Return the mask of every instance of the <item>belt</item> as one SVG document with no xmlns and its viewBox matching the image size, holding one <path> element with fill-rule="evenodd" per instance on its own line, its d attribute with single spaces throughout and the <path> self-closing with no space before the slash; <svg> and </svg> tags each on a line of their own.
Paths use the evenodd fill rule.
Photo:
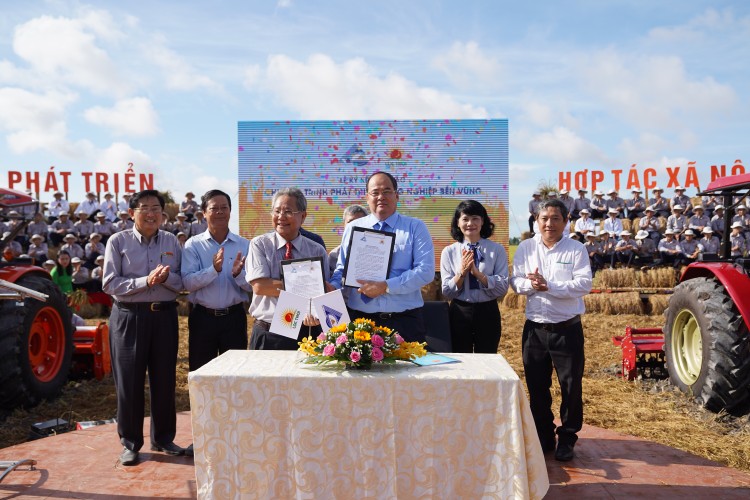
<svg viewBox="0 0 750 500">
<path fill-rule="evenodd" d="M 211 309 L 199 304 L 194 304 L 194 308 L 197 310 L 200 310 L 210 315 L 218 317 L 226 316 L 233 312 L 240 310 L 244 310 L 244 307 L 242 303 L 237 303 L 227 308 L 217 309 Z"/>
<path fill-rule="evenodd" d="M 461 299 L 452 299 L 451 302 L 455 302 L 457 305 L 464 306 L 474 306 L 483 305 L 489 303 L 497 303 L 497 300 L 493 300 L 491 299 L 487 301 L 470 302 L 459 300 Z"/>
<path fill-rule="evenodd" d="M 580 315 L 576 315 L 571 318 L 567 320 L 561 322 L 555 323 L 539 323 L 529 320 L 527 320 L 536 327 L 544 330 L 553 332 L 563 328 L 577 324 L 581 322 Z"/>
<path fill-rule="evenodd" d="M 177 301 L 151 302 L 127 302 L 115 301 L 115 303 L 119 308 L 132 311 L 157 312 L 171 310 L 177 307 Z"/>
<path fill-rule="evenodd" d="M 266 330 L 270 330 L 270 323 L 262 320 L 256 319 L 254 320 L 254 324 L 257 324 L 262 327 Z"/>
</svg>

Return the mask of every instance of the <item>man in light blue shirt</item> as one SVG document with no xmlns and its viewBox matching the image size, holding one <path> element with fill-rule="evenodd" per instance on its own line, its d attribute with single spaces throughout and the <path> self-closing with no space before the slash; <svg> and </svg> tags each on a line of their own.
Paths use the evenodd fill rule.
<svg viewBox="0 0 750 500">
<path fill-rule="evenodd" d="M 421 220 L 399 214 L 397 208 L 399 196 L 396 178 L 385 172 L 376 172 L 367 179 L 367 201 L 371 214 L 353 221 L 345 228 L 336 269 L 331 281 L 332 286 L 341 288 L 353 227 L 365 227 L 395 233 L 395 242 L 389 277 L 384 281 L 360 281 L 361 286 L 349 293 L 347 305 L 352 319 L 366 317 L 381 325 L 397 330 L 407 341 L 425 341 L 425 330 L 422 310 L 424 304 L 421 293 L 421 288 L 435 279 L 435 263 L 433 242 L 425 224 Z"/>
<path fill-rule="evenodd" d="M 202 197 L 201 208 L 206 215 L 208 230 L 187 240 L 183 251 L 181 272 L 184 288 L 190 292 L 189 300 L 192 305 L 189 320 L 189 371 L 196 370 L 220 354 L 230 349 L 247 349 L 247 319 L 244 303 L 248 298 L 247 292 L 253 290 L 245 278 L 244 264 L 250 241 L 229 231 L 231 204 L 229 196 L 220 190 L 210 190 Z"/>
</svg>

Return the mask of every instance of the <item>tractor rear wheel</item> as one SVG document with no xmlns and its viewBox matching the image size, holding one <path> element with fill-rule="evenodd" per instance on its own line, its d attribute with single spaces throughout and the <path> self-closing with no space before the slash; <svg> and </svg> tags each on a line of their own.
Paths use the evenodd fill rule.
<svg viewBox="0 0 750 500">
<path fill-rule="evenodd" d="M 708 409 L 715 412 L 725 410 L 732 415 L 744 415 L 750 407 L 750 341 L 746 324 L 723 286 L 717 280 L 702 277 L 691 279 L 677 285 L 665 313 L 665 350 L 670 378 L 682 391 L 691 394 Z"/>
<path fill-rule="evenodd" d="M 65 297 L 59 289 L 50 279 L 40 275 L 26 275 L 17 280 L 17 284 L 48 295 L 47 301 L 43 302 L 27 297 L 22 304 L 12 300 L 0 300 L 0 408 L 9 409 L 21 406 L 28 407 L 36 405 L 43 399 L 48 399 L 56 396 L 68 378 L 73 351 L 73 336 L 74 330 Z"/>
</svg>

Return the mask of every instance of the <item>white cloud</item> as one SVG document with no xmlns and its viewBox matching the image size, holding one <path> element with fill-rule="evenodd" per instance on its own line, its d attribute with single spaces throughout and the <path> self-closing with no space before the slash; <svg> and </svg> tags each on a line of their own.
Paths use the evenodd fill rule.
<svg viewBox="0 0 750 500">
<path fill-rule="evenodd" d="M 244 75 L 243 83 L 244 87 L 248 90 L 252 90 L 260 83 L 262 75 L 262 68 L 258 65 L 250 65 L 245 68 Z"/>
<path fill-rule="evenodd" d="M 590 163 L 599 164 L 608 162 L 605 154 L 596 146 L 588 142 L 567 127 L 561 126 L 554 126 L 552 130 L 540 133 L 533 133 L 527 130 L 520 130 L 515 136 L 511 137 L 511 147 L 517 147 L 527 152 L 549 158 L 559 164 L 585 164 Z"/>
<path fill-rule="evenodd" d="M 10 133 L 6 139 L 10 150 L 16 154 L 24 154 L 39 150 L 47 150 L 70 157 L 81 156 L 89 146 L 86 141 L 75 144 L 70 143 L 67 137 L 68 130 L 64 119 L 67 106 L 78 99 L 75 94 L 51 91 L 44 93 L 33 93 L 23 89 L 6 87 L 0 89 L 0 128 Z"/>
<path fill-rule="evenodd" d="M 659 42 L 686 43 L 701 42 L 711 36 L 711 32 L 719 32 L 723 37 L 732 33 L 746 36 L 750 28 L 750 17 L 737 19 L 730 9 L 720 11 L 710 8 L 689 20 L 686 24 L 673 26 L 662 26 L 651 29 L 648 35 L 651 40 Z"/>
<path fill-rule="evenodd" d="M 94 124 L 111 129 L 115 135 L 137 136 L 155 136 L 159 131 L 158 116 L 149 99 L 141 97 L 119 100 L 112 109 L 98 106 L 87 109 L 84 114 L 86 120 Z"/>
<path fill-rule="evenodd" d="M 143 50 L 145 57 L 161 69 L 165 84 L 167 88 L 176 90 L 185 91 L 203 88 L 218 91 L 222 90 L 220 85 L 207 76 L 201 74 L 188 62 L 173 50 L 166 46 L 166 42 L 163 37 L 157 36 L 146 45 L 144 45 Z"/>
<path fill-rule="evenodd" d="M 131 85 L 121 73 L 105 51 L 97 43 L 98 38 L 108 41 L 115 41 L 122 35 L 108 13 L 100 11 L 90 11 L 78 18 L 40 16 L 18 26 L 13 37 L 13 47 L 16 54 L 27 62 L 35 73 L 42 79 L 87 89 L 99 94 L 110 95 L 123 95 L 130 91 Z"/>
<path fill-rule="evenodd" d="M 414 82 L 394 73 L 381 78 L 362 58 L 354 58 L 338 64 L 327 55 L 316 54 L 309 57 L 307 61 L 298 61 L 284 55 L 270 55 L 262 80 L 264 88 L 273 93 L 284 106 L 296 112 L 304 119 L 366 119 L 376 117 L 396 119 L 439 118 L 488 118 L 488 112 L 483 108 L 457 102 L 450 94 L 427 87 L 420 87 Z M 252 66 L 245 76 L 253 76 Z"/>
<path fill-rule="evenodd" d="M 697 81 L 687 74 L 681 59 L 675 56 L 624 56 L 613 50 L 606 50 L 594 56 L 580 71 L 590 92 L 602 99 L 611 112 L 621 116 L 641 129 L 668 128 L 688 128 L 690 119 L 705 120 L 722 116 L 733 108 L 737 99 L 735 92 L 730 86 L 718 83 L 710 76 Z"/>
<path fill-rule="evenodd" d="M 489 56 L 482 51 L 477 42 L 472 41 L 464 43 L 456 41 L 446 53 L 436 56 L 432 62 L 432 66 L 446 74 L 455 85 L 466 88 L 498 83 L 501 71 L 501 67 L 497 59 Z"/>
<path fill-rule="evenodd" d="M 278 7 L 282 8 L 286 8 L 291 7 L 292 3 L 292 0 L 278 0 L 277 5 Z"/>
</svg>

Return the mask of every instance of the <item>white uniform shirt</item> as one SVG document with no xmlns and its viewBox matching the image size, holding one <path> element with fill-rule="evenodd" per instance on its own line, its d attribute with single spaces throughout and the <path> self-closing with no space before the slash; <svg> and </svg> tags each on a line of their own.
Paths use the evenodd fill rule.
<svg viewBox="0 0 750 500">
<path fill-rule="evenodd" d="M 587 251 L 583 244 L 577 241 L 564 237 L 551 248 L 547 248 L 542 242 L 541 235 L 537 234 L 535 237 L 522 241 L 517 250 L 514 257 L 512 276 L 510 280 L 512 289 L 519 294 L 527 296 L 526 313 L 527 319 L 539 323 L 556 323 L 568 320 L 574 316 L 585 312 L 583 297 L 590 292 L 592 285 L 592 275 Z M 547 281 L 548 291 L 535 291 L 526 275 L 533 273 L 537 270 Z"/>
</svg>

